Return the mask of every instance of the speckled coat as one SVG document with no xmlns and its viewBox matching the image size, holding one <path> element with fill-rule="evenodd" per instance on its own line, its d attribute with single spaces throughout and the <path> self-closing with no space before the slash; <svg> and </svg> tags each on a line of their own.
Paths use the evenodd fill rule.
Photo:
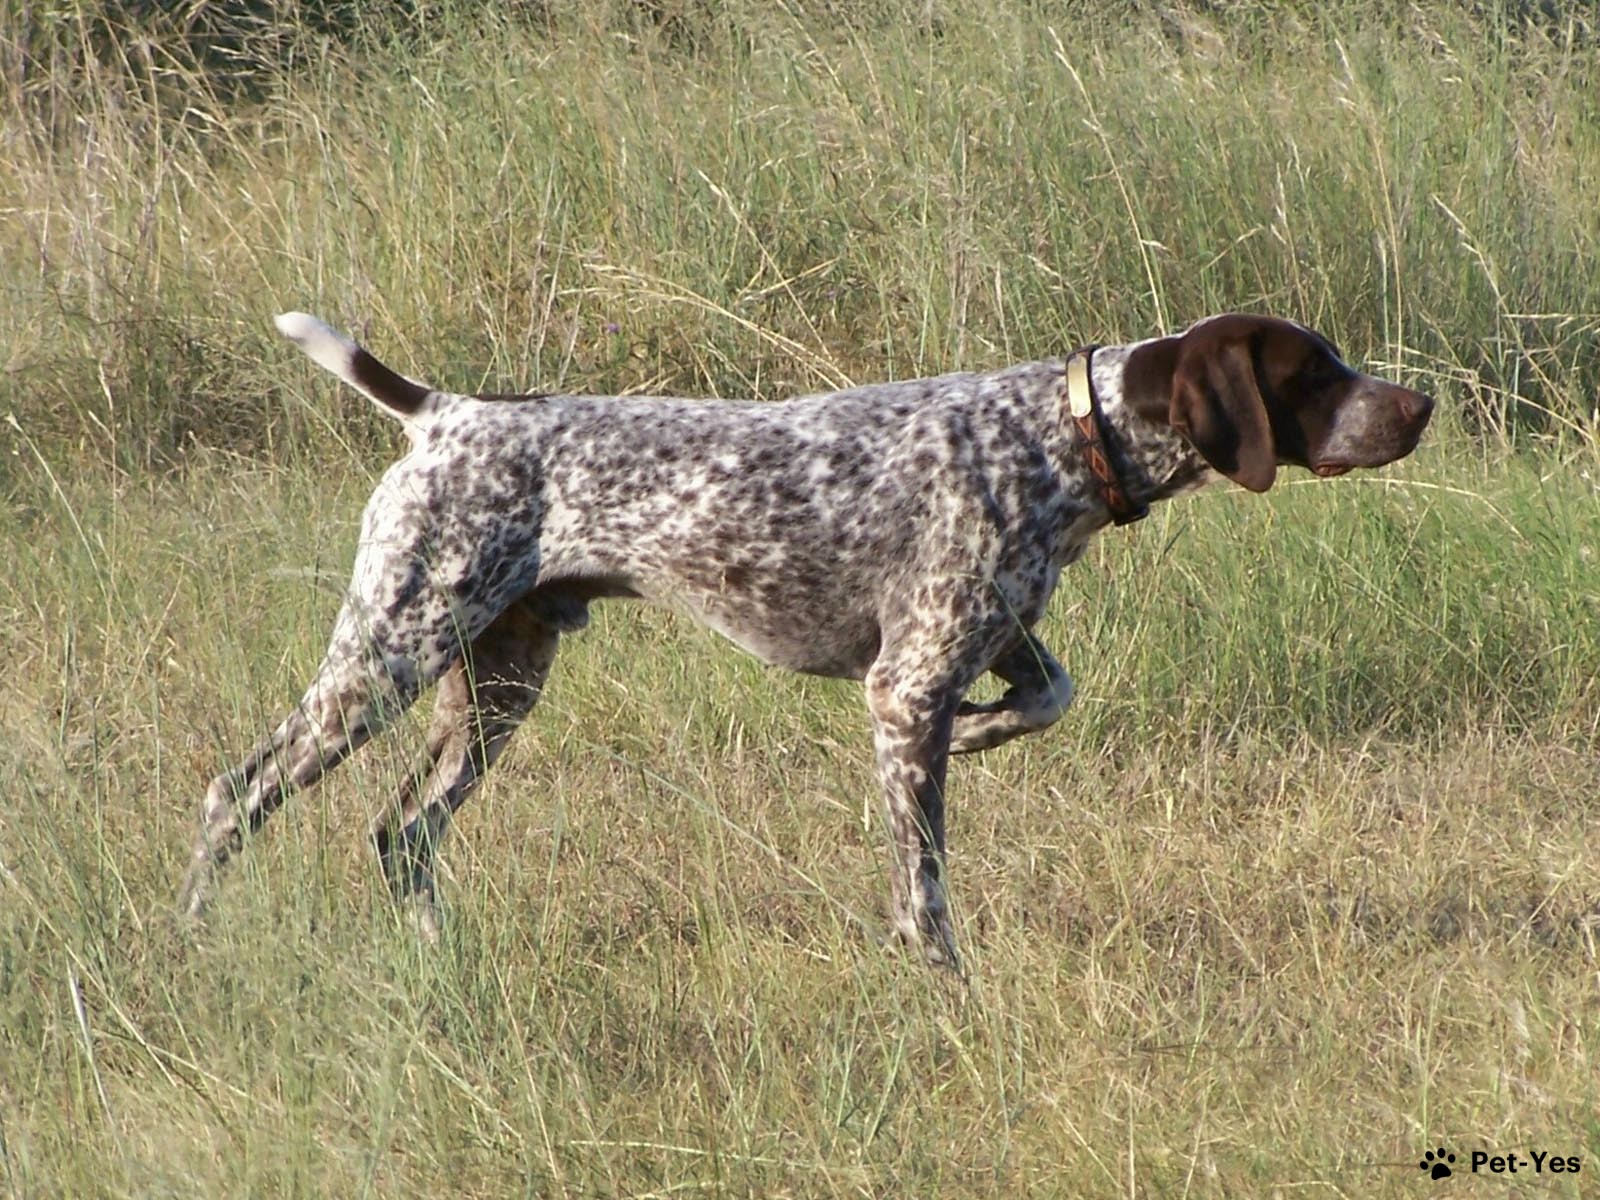
<svg viewBox="0 0 1600 1200">
<path fill-rule="evenodd" d="M 944 884 L 944 780 L 947 755 L 986 748 L 1053 723 L 1071 701 L 1072 682 L 1032 631 L 1059 577 L 1111 515 L 1066 408 L 1064 359 L 766 403 L 579 396 L 478 398 L 434 391 L 401 377 L 312 317 L 287 313 L 278 323 L 307 353 L 404 422 L 413 449 L 383 475 L 364 516 L 353 581 L 321 669 L 299 705 L 246 761 L 211 784 L 182 904 L 194 916 L 203 911 L 217 870 L 292 789 L 311 783 L 436 681 L 441 686 L 424 769 L 397 794 L 373 833 L 390 885 L 429 933 L 436 927 L 431 854 L 449 819 L 539 697 L 561 635 L 582 628 L 595 598 L 636 597 L 684 610 L 769 664 L 864 681 L 892 847 L 893 927 L 935 962 L 957 961 Z M 1115 485 L 1141 505 L 1226 477 L 1263 492 L 1282 463 L 1307 466 L 1325 475 L 1385 463 L 1412 450 L 1432 410 L 1427 397 L 1349 369 L 1328 341 L 1288 321 L 1232 315 L 1203 321 L 1183 334 L 1094 352 L 1089 375 Z M 1011 685 L 998 702 L 964 703 L 964 692 L 986 670 Z"/>
</svg>

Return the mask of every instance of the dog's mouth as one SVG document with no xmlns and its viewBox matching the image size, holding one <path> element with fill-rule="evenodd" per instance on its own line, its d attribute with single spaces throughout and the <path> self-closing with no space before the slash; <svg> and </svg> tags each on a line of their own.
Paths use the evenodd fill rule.
<svg viewBox="0 0 1600 1200">
<path fill-rule="evenodd" d="M 1324 462 L 1313 465 L 1312 470 L 1321 478 L 1331 478 L 1343 475 L 1353 469 L 1353 464 L 1334 462 Z"/>
</svg>

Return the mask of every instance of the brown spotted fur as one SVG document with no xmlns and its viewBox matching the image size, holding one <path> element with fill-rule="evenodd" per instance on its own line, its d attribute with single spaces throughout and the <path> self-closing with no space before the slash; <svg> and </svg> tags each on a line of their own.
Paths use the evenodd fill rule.
<svg viewBox="0 0 1600 1200">
<path fill-rule="evenodd" d="M 450 818 L 539 698 L 562 635 L 582 628 L 595 598 L 634 597 L 683 609 L 769 664 L 863 681 L 892 846 L 893 921 L 899 936 L 937 962 L 956 962 L 944 882 L 944 802 L 947 756 L 987 748 L 1054 723 L 1071 701 L 1072 682 L 1033 630 L 1062 570 L 1109 519 L 1064 406 L 1062 359 L 766 403 L 557 395 L 514 402 L 441 393 L 404 379 L 312 318 L 286 313 L 279 325 L 315 359 L 401 417 L 413 448 L 384 475 L 365 510 L 353 579 L 322 666 L 298 705 L 243 763 L 211 783 L 181 903 L 194 916 L 205 907 L 217 871 L 295 788 L 311 784 L 436 682 L 440 688 L 423 772 L 400 790 L 373 834 L 392 891 L 434 929 L 432 856 Z M 1174 336 L 1095 351 L 1090 372 L 1122 484 L 1138 504 L 1163 499 L 1224 476 L 1263 492 L 1286 464 L 1330 474 L 1389 463 L 1413 450 L 1433 408 L 1427 396 L 1352 370 L 1323 337 L 1283 319 L 1225 314 Z M 963 694 L 987 670 L 1010 685 L 999 701 L 969 704 Z"/>
</svg>

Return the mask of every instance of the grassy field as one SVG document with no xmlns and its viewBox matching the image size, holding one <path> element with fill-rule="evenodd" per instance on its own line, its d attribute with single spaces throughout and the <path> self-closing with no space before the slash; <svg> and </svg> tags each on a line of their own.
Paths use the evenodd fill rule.
<svg viewBox="0 0 1600 1200">
<path fill-rule="evenodd" d="M 0 1195 L 23 1197 L 570 1195 L 1261 1197 L 1595 1194 L 1600 1152 L 1600 369 L 1600 26 L 1521 5 L 1330 3 L 661 3 L 395 8 L 209 5 L 131 19 L 117 6 L 0 4 L 0 365 L 0 647 L 10 668 L 0 699 Z M 952 769 L 951 864 L 967 983 L 880 949 L 886 895 L 864 711 L 856 686 L 772 673 L 670 613 L 613 605 L 564 648 L 544 704 L 463 815 L 445 851 L 446 940 L 424 950 L 392 916 L 364 839 L 365 819 L 414 764 L 427 707 L 273 821 L 194 938 L 170 912 L 204 782 L 280 716 L 317 662 L 347 572 L 361 501 L 394 450 L 393 431 L 271 333 L 279 309 L 304 307 L 358 332 L 395 365 L 446 385 L 758 395 L 996 364 L 1173 328 L 1225 307 L 1279 312 L 1324 329 L 1359 363 L 1435 393 L 1441 413 L 1418 455 L 1384 472 L 1327 483 L 1299 473 L 1262 498 L 1218 488 L 1102 538 L 1064 581 L 1042 630 L 1080 685 L 1077 706 L 1058 727 Z M 1519 1156 L 1517 1175 L 1471 1170 L 1473 1152 Z M 1457 1177 L 1434 1184 L 1417 1162 L 1444 1146 Z M 1533 1153 L 1578 1158 L 1578 1173 L 1533 1170 Z"/>
</svg>

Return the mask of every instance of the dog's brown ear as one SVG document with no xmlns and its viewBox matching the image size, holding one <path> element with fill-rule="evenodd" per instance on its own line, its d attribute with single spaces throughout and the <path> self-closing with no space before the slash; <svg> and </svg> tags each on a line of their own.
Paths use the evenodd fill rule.
<svg viewBox="0 0 1600 1200">
<path fill-rule="evenodd" d="M 1270 489 L 1276 474 L 1276 453 L 1268 414 L 1257 384 L 1248 339 L 1241 338 L 1184 348 L 1174 373 L 1169 411 L 1169 423 L 1189 440 L 1213 468 L 1255 493 Z"/>
</svg>

